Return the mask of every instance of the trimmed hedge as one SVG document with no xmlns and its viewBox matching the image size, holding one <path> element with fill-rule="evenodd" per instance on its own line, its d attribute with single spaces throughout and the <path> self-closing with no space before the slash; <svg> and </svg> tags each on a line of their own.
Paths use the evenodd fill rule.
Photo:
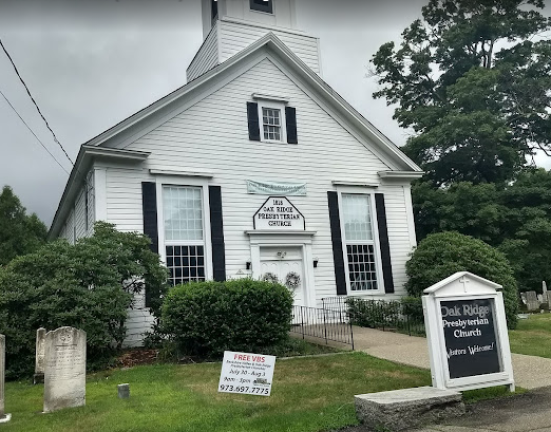
<svg viewBox="0 0 551 432">
<path fill-rule="evenodd" d="M 509 329 L 514 329 L 517 323 L 518 303 L 518 292 L 517 285 L 512 268 L 505 255 L 483 241 L 455 232 L 443 232 L 427 236 L 419 245 L 406 265 L 406 269 L 409 279 L 405 287 L 411 296 L 422 297 L 423 290 L 457 272 L 468 271 L 503 286 L 504 301 L 508 325 Z"/>
<path fill-rule="evenodd" d="M 240 279 L 223 282 L 198 282 L 181 285 L 172 289 L 164 300 L 161 319 L 161 331 L 176 343 L 177 348 L 181 354 L 192 355 L 208 358 L 220 356 L 224 351 L 262 352 L 263 349 L 281 344 L 287 340 L 292 316 L 293 298 L 288 289 L 280 284 L 249 279 Z"/>
</svg>

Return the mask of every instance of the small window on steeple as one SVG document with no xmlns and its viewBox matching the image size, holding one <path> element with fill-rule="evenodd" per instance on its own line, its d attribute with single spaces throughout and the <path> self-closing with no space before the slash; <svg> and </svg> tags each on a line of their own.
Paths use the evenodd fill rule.
<svg viewBox="0 0 551 432">
<path fill-rule="evenodd" d="M 211 19 L 214 20 L 217 18 L 218 14 L 218 0 L 211 0 Z"/>
<path fill-rule="evenodd" d="M 269 13 L 273 13 L 273 0 L 250 0 L 250 6 L 251 10 L 254 10 Z"/>
</svg>

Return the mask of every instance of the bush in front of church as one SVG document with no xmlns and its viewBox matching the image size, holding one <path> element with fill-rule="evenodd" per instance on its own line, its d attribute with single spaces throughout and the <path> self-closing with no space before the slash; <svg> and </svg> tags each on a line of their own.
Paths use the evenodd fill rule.
<svg viewBox="0 0 551 432">
<path fill-rule="evenodd" d="M 508 326 L 512 329 L 516 328 L 518 308 L 518 290 L 512 267 L 506 257 L 501 252 L 484 242 L 475 238 L 455 232 L 442 232 L 427 236 L 419 245 L 406 265 L 406 269 L 409 279 L 406 286 L 409 295 L 420 297 L 425 289 L 457 272 L 467 271 L 499 284 L 503 286 L 503 293 Z"/>
<path fill-rule="evenodd" d="M 32 375 L 35 363 L 36 331 L 42 326 L 48 331 L 64 326 L 71 326 L 87 332 L 87 370 L 96 370 L 109 366 L 121 347 L 126 335 L 125 325 L 129 309 L 133 303 L 133 294 L 143 293 L 146 283 L 150 293 L 159 299 L 166 290 L 167 270 L 160 263 L 158 255 L 149 249 L 150 239 L 140 234 L 119 232 L 110 224 L 99 222 L 94 225 L 94 236 L 80 239 L 73 245 L 64 240 L 48 243 L 34 253 L 17 257 L 4 267 L 0 267 L 0 334 L 6 335 L 6 376 L 11 379 Z M 152 312 L 157 312 L 161 301 L 152 302 Z"/>
<path fill-rule="evenodd" d="M 276 283 L 246 279 L 239 279 L 222 282 L 198 282 L 181 285 L 171 290 L 164 301 L 161 318 L 161 329 L 175 345 L 179 355 L 189 355 L 204 358 L 217 358 L 225 351 L 261 353 L 287 341 L 292 315 L 293 297 L 286 287 Z"/>
</svg>

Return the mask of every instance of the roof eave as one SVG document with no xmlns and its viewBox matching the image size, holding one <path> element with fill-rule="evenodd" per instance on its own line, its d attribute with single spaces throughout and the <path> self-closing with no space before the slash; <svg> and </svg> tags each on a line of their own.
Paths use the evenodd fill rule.
<svg viewBox="0 0 551 432">
<path fill-rule="evenodd" d="M 138 151 L 104 148 L 99 148 L 94 146 L 82 145 L 64 190 L 57 210 L 48 233 L 48 239 L 51 240 L 57 237 L 62 227 L 62 224 L 71 208 L 70 204 L 73 202 L 76 195 L 80 190 L 80 186 L 84 181 L 90 167 L 95 158 L 101 157 L 113 160 L 119 160 L 144 161 L 151 153 Z"/>
</svg>

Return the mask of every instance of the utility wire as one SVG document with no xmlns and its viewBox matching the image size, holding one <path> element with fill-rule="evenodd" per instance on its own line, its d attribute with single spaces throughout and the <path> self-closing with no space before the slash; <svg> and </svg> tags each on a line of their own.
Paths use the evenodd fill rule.
<svg viewBox="0 0 551 432">
<path fill-rule="evenodd" d="M 35 133 L 25 121 L 16 109 L 0 89 L 0 94 L 4 99 L 13 111 L 14 111 L 21 121 L 32 134 L 36 139 L 38 142 L 55 161 L 69 176 L 69 173 L 61 164 L 57 159 L 48 149 Z"/>
<path fill-rule="evenodd" d="M 71 163 L 72 166 L 74 163 L 70 157 L 65 149 L 59 141 L 56 135 L 48 122 L 42 113 L 37 103 L 31 93 L 27 85 L 20 74 L 18 69 L 3 43 L 0 38 L 0 45 L 8 58 L 14 69 L 19 79 L 25 88 L 28 95 L 45 123 L 46 126 L 49 130 L 53 136 L 54 140 L 62 150 L 66 157 Z"/>
</svg>

